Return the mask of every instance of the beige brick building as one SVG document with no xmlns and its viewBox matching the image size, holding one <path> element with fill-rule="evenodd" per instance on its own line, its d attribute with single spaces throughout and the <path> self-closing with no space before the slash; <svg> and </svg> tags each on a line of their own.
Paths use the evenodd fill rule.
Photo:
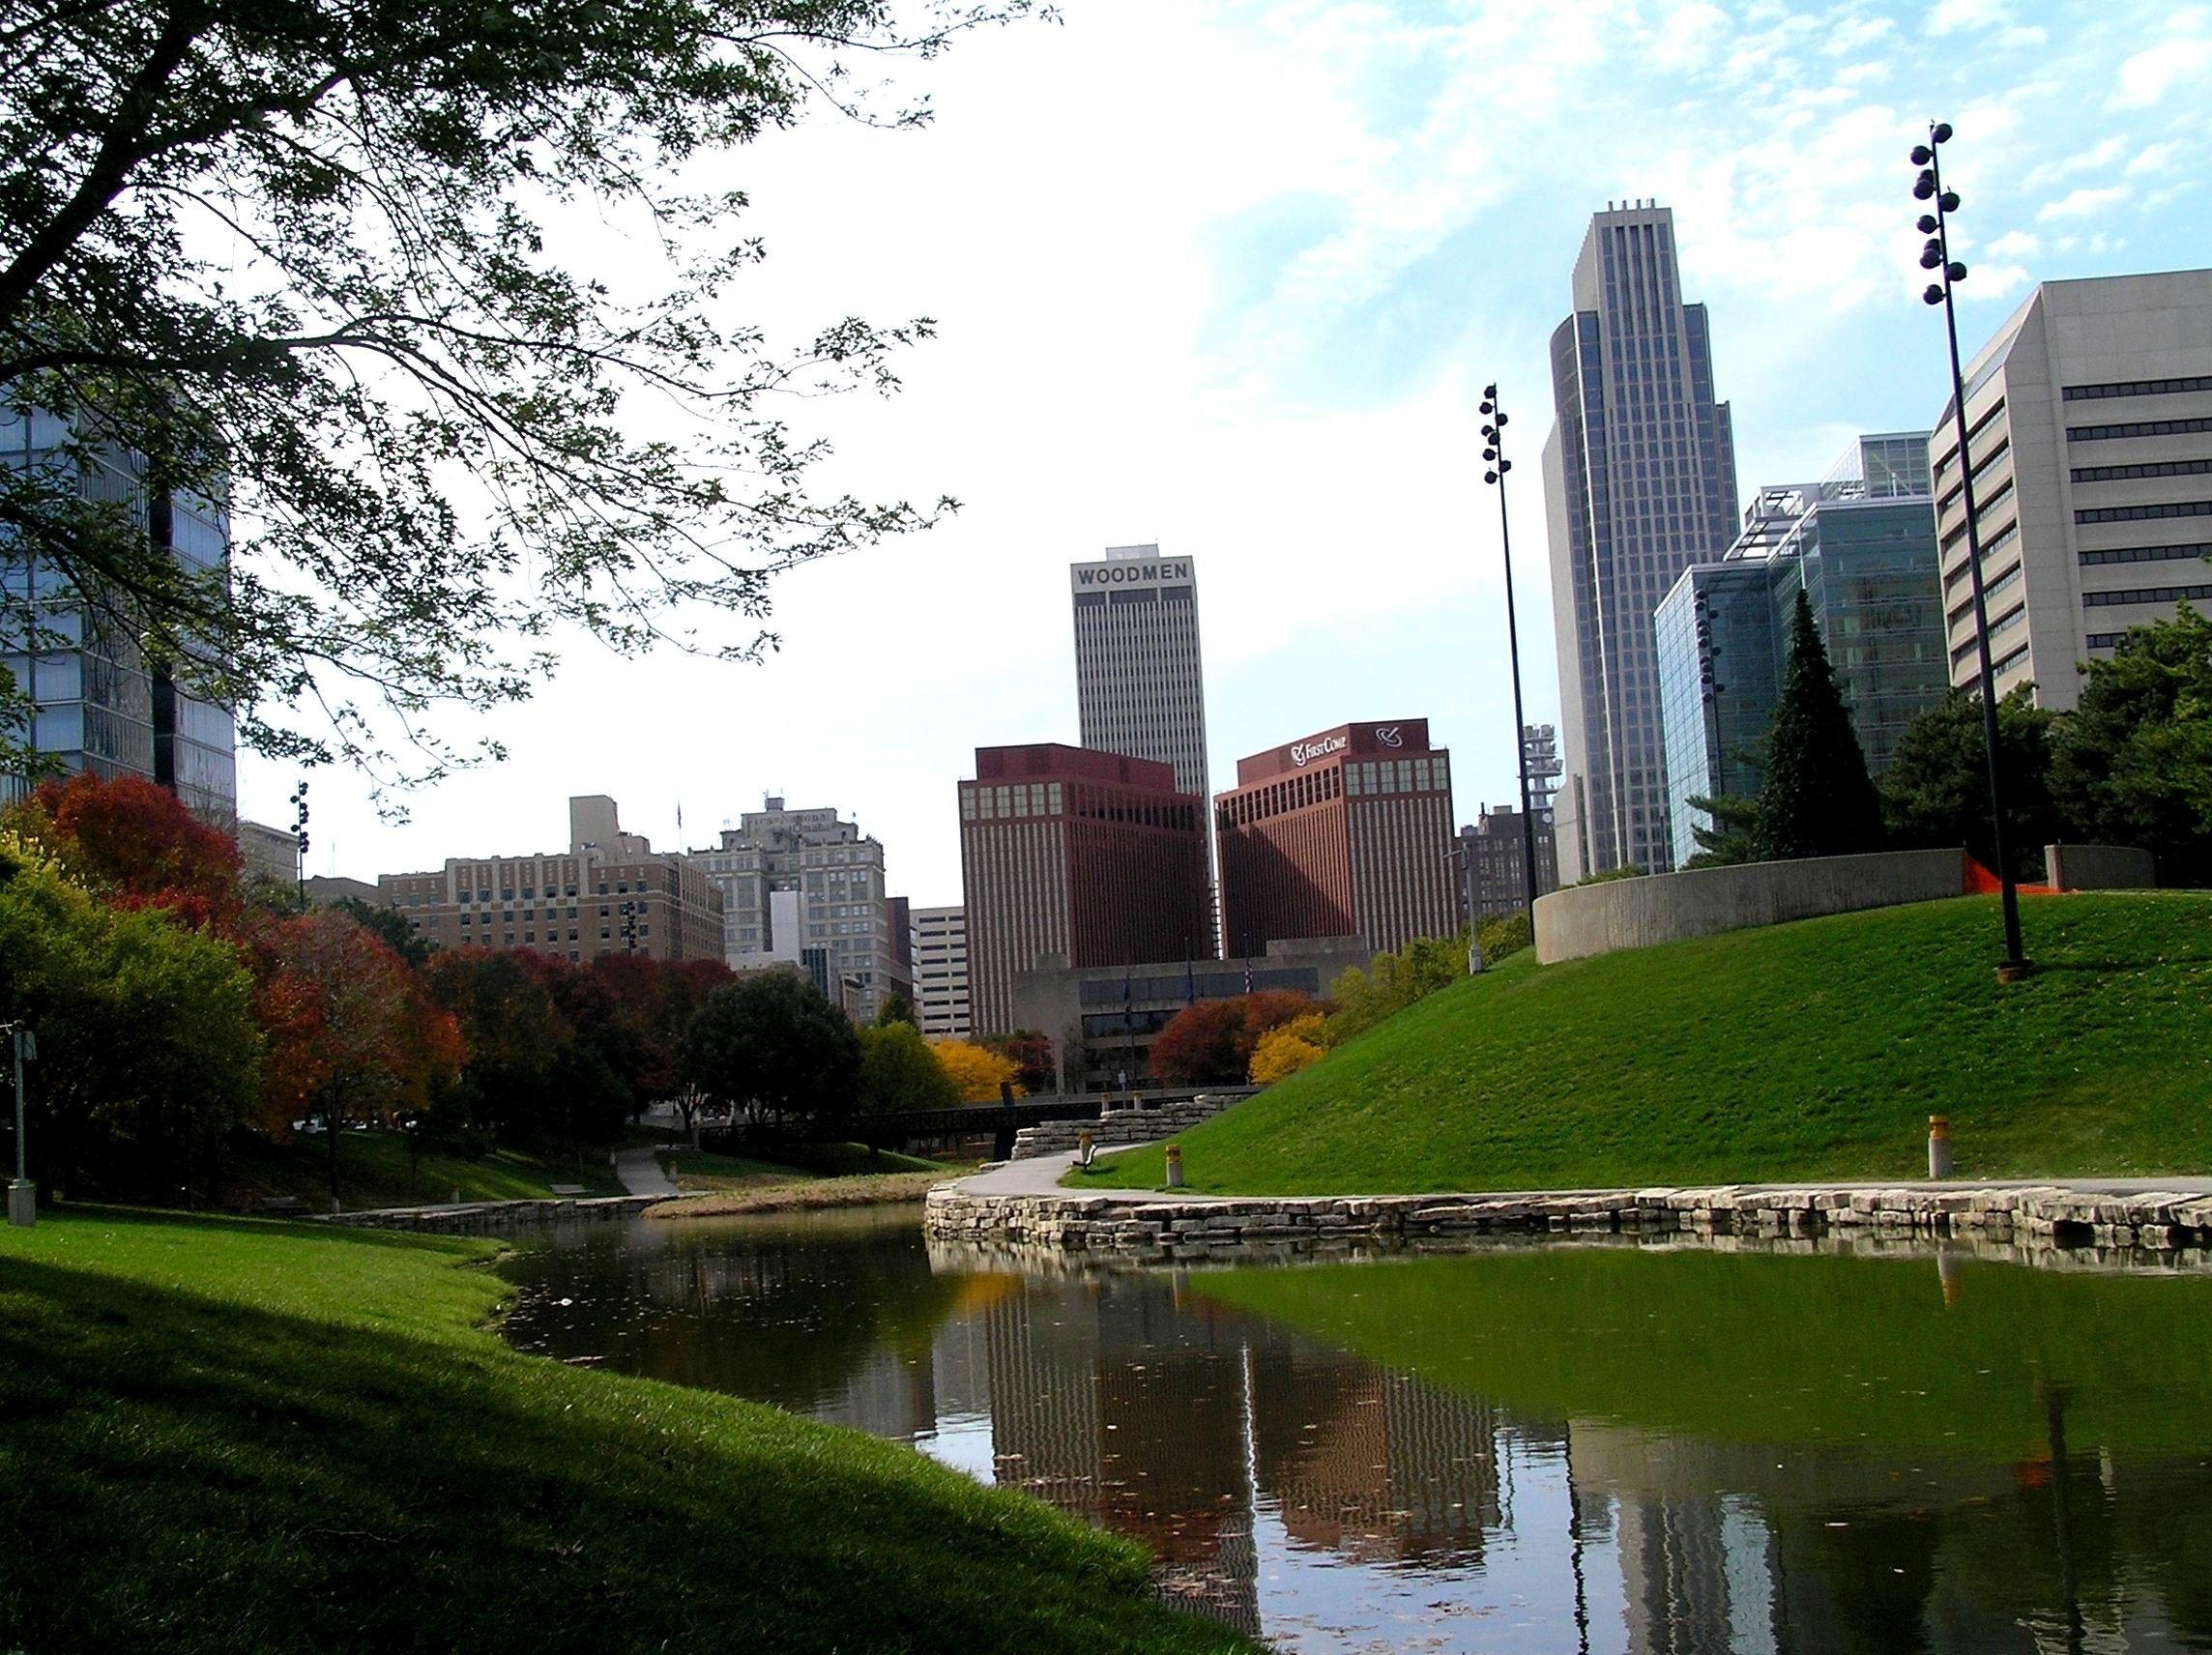
<svg viewBox="0 0 2212 1655">
<path fill-rule="evenodd" d="M 570 799 L 571 841 L 567 852 L 480 858 L 449 858 L 441 870 L 379 877 L 378 899 L 406 915 L 421 935 L 439 946 L 535 950 L 584 964 L 600 955 L 632 952 L 662 961 L 723 958 L 722 898 L 705 873 L 680 854 L 653 852 L 645 837 L 621 832 L 613 799 L 594 795 Z"/>
</svg>

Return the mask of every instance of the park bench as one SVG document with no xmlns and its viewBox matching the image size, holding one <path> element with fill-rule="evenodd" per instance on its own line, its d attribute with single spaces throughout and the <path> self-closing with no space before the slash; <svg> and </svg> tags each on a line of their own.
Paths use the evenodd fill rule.
<svg viewBox="0 0 2212 1655">
<path fill-rule="evenodd" d="M 263 1211 L 275 1214 L 287 1215 L 302 1213 L 306 1210 L 306 1205 L 299 1197 L 287 1196 L 262 1197 L 258 1205 Z"/>
<path fill-rule="evenodd" d="M 548 1187 L 554 1196 L 563 1198 L 581 1196 L 586 1193 L 586 1185 L 571 1183 L 551 1183 Z"/>
</svg>

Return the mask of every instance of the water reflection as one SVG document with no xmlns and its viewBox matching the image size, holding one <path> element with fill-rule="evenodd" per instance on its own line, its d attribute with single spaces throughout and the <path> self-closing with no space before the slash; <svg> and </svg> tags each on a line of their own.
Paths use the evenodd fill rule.
<svg viewBox="0 0 2212 1655">
<path fill-rule="evenodd" d="M 529 1248 L 510 1266 L 525 1292 L 509 1333 L 524 1348 L 756 1398 L 901 1440 L 1150 1547 L 1166 1592 L 1289 1649 L 1595 1650 L 1678 1655 L 1885 1651 L 2157 1651 L 2212 1648 L 2212 1549 L 2197 1519 L 2212 1493 L 2212 1281 L 2063 1277 L 1974 1263 L 1756 1260 L 1589 1250 L 1192 1274 L 1032 1275 L 925 1249 L 910 1212 L 582 1229 Z"/>
</svg>

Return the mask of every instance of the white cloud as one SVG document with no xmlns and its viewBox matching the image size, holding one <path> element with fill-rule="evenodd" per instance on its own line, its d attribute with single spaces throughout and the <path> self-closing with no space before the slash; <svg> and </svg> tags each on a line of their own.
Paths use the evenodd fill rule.
<svg viewBox="0 0 2212 1655">
<path fill-rule="evenodd" d="M 1927 33 L 1944 35 L 2005 23 L 2009 15 L 2009 0 L 1938 0 L 1926 20 Z"/>
<path fill-rule="evenodd" d="M 2148 144 L 2129 163 L 2125 170 L 2129 176 L 2148 175 L 2168 170 L 2182 148 L 2177 142 L 2167 141 Z"/>
<path fill-rule="evenodd" d="M 2115 204 L 2127 198 L 2132 192 L 2125 185 L 2104 188 L 2085 187 L 2078 189 L 2056 201 L 2047 203 L 2037 211 L 2038 221 L 2049 221 L 2086 216 Z"/>
<path fill-rule="evenodd" d="M 2162 101 L 2174 87 L 2201 77 L 2212 66 L 2212 37 L 2192 33 L 2174 35 L 2157 45 L 2133 55 L 2120 65 L 2110 106 L 2115 108 L 2146 107 Z M 2179 21 L 2202 15 L 2183 14 Z"/>
<path fill-rule="evenodd" d="M 1986 256 L 2006 259 L 2032 258 L 2041 251 L 2040 238 L 2029 231 L 2009 231 L 1994 238 L 1982 249 Z"/>
</svg>

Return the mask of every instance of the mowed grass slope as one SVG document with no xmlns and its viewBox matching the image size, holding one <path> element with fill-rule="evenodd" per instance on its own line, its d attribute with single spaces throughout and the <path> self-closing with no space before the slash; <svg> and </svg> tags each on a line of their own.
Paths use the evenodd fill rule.
<svg viewBox="0 0 2212 1655">
<path fill-rule="evenodd" d="M 220 1219 L 64 1210 L 0 1241 L 0 1648 L 39 1651 L 1193 1651 L 1248 1647 L 1224 1631 L 1148 1603 L 1142 1553 L 1023 1497 L 985 1489 L 906 1448 L 713 1394 L 579 1369 L 510 1351 L 481 1326 L 507 1290 L 480 1267 L 488 1244 Z"/>
<path fill-rule="evenodd" d="M 1187 1181 L 1200 1191 L 1267 1194 L 1376 1193 L 1925 1176 L 1926 1117 L 1951 1117 L 1961 1176 L 2147 1175 L 2212 1171 L 2212 893 L 2165 892 L 2032 899 L 2023 915 L 2034 977 L 2003 988 L 1994 978 L 2001 940 L 1994 898 L 1974 898 L 1841 915 L 1539 968 L 1528 953 L 1423 1002 L 1182 1139 Z M 1101 1157 L 1075 1187 L 1159 1184 L 1161 1151 Z"/>
</svg>

